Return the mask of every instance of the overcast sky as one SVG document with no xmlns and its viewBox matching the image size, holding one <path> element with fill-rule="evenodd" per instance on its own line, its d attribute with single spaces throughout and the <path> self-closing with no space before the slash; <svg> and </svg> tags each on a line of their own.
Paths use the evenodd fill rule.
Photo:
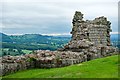
<svg viewBox="0 0 120 80">
<path fill-rule="evenodd" d="M 118 32 L 118 1 L 120 0 L 2 0 L 0 3 L 0 5 L 3 7 L 0 7 L 0 11 L 2 11 L 2 13 L 0 16 L 0 27 L 2 28 L 2 32 L 9 34 L 23 34 L 27 33 L 46 34 L 69 34 L 70 30 L 71 32 L 72 24 L 72 19 L 75 12 L 76 11 L 80 11 L 84 14 L 84 18 L 85 20 L 87 19 L 92 20 L 96 17 L 103 16 L 107 17 L 110 22 L 111 20 L 112 26 L 111 24 L 113 32 Z"/>
</svg>

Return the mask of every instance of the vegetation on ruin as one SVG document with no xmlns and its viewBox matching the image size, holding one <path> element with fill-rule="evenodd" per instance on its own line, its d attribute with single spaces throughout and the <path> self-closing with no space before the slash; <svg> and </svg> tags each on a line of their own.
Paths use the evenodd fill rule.
<svg viewBox="0 0 120 80">
<path fill-rule="evenodd" d="M 16 73 L 5 76 L 2 78 L 118 78 L 118 55 L 113 55 L 115 56 L 111 56 L 103 58 L 93 60 L 86 62 L 84 62 L 82 63 L 69 66 L 60 68 L 44 69 L 34 69 L 22 71 L 16 72 Z"/>
</svg>

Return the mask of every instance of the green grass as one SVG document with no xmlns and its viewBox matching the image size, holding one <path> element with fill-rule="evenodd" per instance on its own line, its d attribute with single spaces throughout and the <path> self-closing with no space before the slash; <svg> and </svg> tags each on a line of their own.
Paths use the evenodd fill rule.
<svg viewBox="0 0 120 80">
<path fill-rule="evenodd" d="M 2 77 L 5 78 L 118 78 L 118 55 L 113 55 L 115 56 L 105 57 L 107 58 L 102 58 L 94 60 L 93 60 L 86 62 L 82 62 L 84 63 L 69 66 L 60 68 L 44 69 L 34 69 L 22 71 L 16 72 L 18 73 L 11 74 L 7 76 Z"/>
<path fill-rule="evenodd" d="M 25 53 L 28 54 L 32 52 L 32 50 L 21 50 Z"/>
<path fill-rule="evenodd" d="M 23 52 L 27 54 L 28 54 L 33 51 L 31 50 L 26 50 L 22 49 Z M 8 48 L 4 48 L 4 50 L 8 51 L 10 49 Z M 16 50 L 17 52 L 17 49 L 13 49 Z"/>
<path fill-rule="evenodd" d="M 8 48 L 0 48 L 0 56 L 3 56 L 3 52 L 7 52 L 5 53 L 8 54 L 8 52 L 13 56 L 15 55 L 19 55 L 19 51 L 18 53 L 17 49 L 12 49 L 16 51 L 15 52 L 13 51 L 7 51 L 10 49 Z M 32 50 L 22 50 L 23 53 L 28 54 L 32 52 Z M 1 50 L 3 49 L 4 51 Z"/>
</svg>

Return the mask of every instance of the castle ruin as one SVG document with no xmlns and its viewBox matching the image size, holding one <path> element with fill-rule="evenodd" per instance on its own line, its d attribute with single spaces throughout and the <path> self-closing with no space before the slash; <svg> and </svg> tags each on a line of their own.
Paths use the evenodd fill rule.
<svg viewBox="0 0 120 80">
<path fill-rule="evenodd" d="M 73 50 L 78 49 L 76 50 L 80 49 L 86 45 L 88 44 L 86 43 L 90 43 L 94 44 L 94 46 L 102 45 L 103 46 L 111 46 L 110 39 L 110 32 L 113 31 L 109 28 L 112 27 L 109 25 L 111 25 L 110 21 L 108 21 L 106 17 L 102 16 L 102 17 L 95 18 L 94 20 L 88 20 L 84 21 L 83 18 L 83 14 L 81 12 L 77 11 L 76 10 L 72 23 L 73 23 L 73 27 L 71 32 L 72 36 L 72 38 L 70 42 L 63 48 L 66 50 L 70 50 L 75 49 Z M 84 44 L 84 41 L 88 41 L 86 42 Z"/>
<path fill-rule="evenodd" d="M 19 56 L 6 56 L 0 57 L 0 75 L 2 76 L 22 70 L 24 70 L 32 68 L 49 68 L 62 67 L 71 65 L 76 64 L 94 59 L 104 57 L 113 55 L 117 54 L 116 49 L 117 48 L 112 47 L 110 41 L 110 30 L 111 32 L 110 25 L 111 24 L 108 20 L 107 22 L 107 18 L 103 17 L 96 18 L 93 20 L 92 21 L 88 20 L 84 21 L 83 18 L 83 14 L 80 12 L 76 11 L 73 20 L 73 26 L 71 34 L 72 34 L 72 38 L 70 42 L 63 47 L 64 48 L 57 50 L 59 51 L 40 50 L 36 51 L 35 52 L 31 54 L 27 54 Z"/>
</svg>

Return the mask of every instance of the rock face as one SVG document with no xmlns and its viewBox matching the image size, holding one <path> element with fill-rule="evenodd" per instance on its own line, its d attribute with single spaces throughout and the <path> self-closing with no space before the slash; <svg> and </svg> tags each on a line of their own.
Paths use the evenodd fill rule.
<svg viewBox="0 0 120 80">
<path fill-rule="evenodd" d="M 49 68 L 62 67 L 74 64 L 77 64 L 82 62 L 87 61 L 94 59 L 103 57 L 113 55 L 118 53 L 116 51 L 117 49 L 111 46 L 110 41 L 110 30 L 111 32 L 110 26 L 110 22 L 106 20 L 108 19 L 104 17 L 94 18 L 96 19 L 92 21 L 88 20 L 84 21 L 83 18 L 83 14 L 80 12 L 76 11 L 76 12 L 73 19 L 73 28 L 71 34 L 72 34 L 72 38 L 70 42 L 62 49 L 61 49 L 58 51 L 40 50 L 38 50 L 31 54 L 27 54 L 20 56 L 6 56 L 0 57 L 0 75 L 5 75 L 16 72 L 16 71 L 23 70 L 31 68 Z"/>
</svg>

